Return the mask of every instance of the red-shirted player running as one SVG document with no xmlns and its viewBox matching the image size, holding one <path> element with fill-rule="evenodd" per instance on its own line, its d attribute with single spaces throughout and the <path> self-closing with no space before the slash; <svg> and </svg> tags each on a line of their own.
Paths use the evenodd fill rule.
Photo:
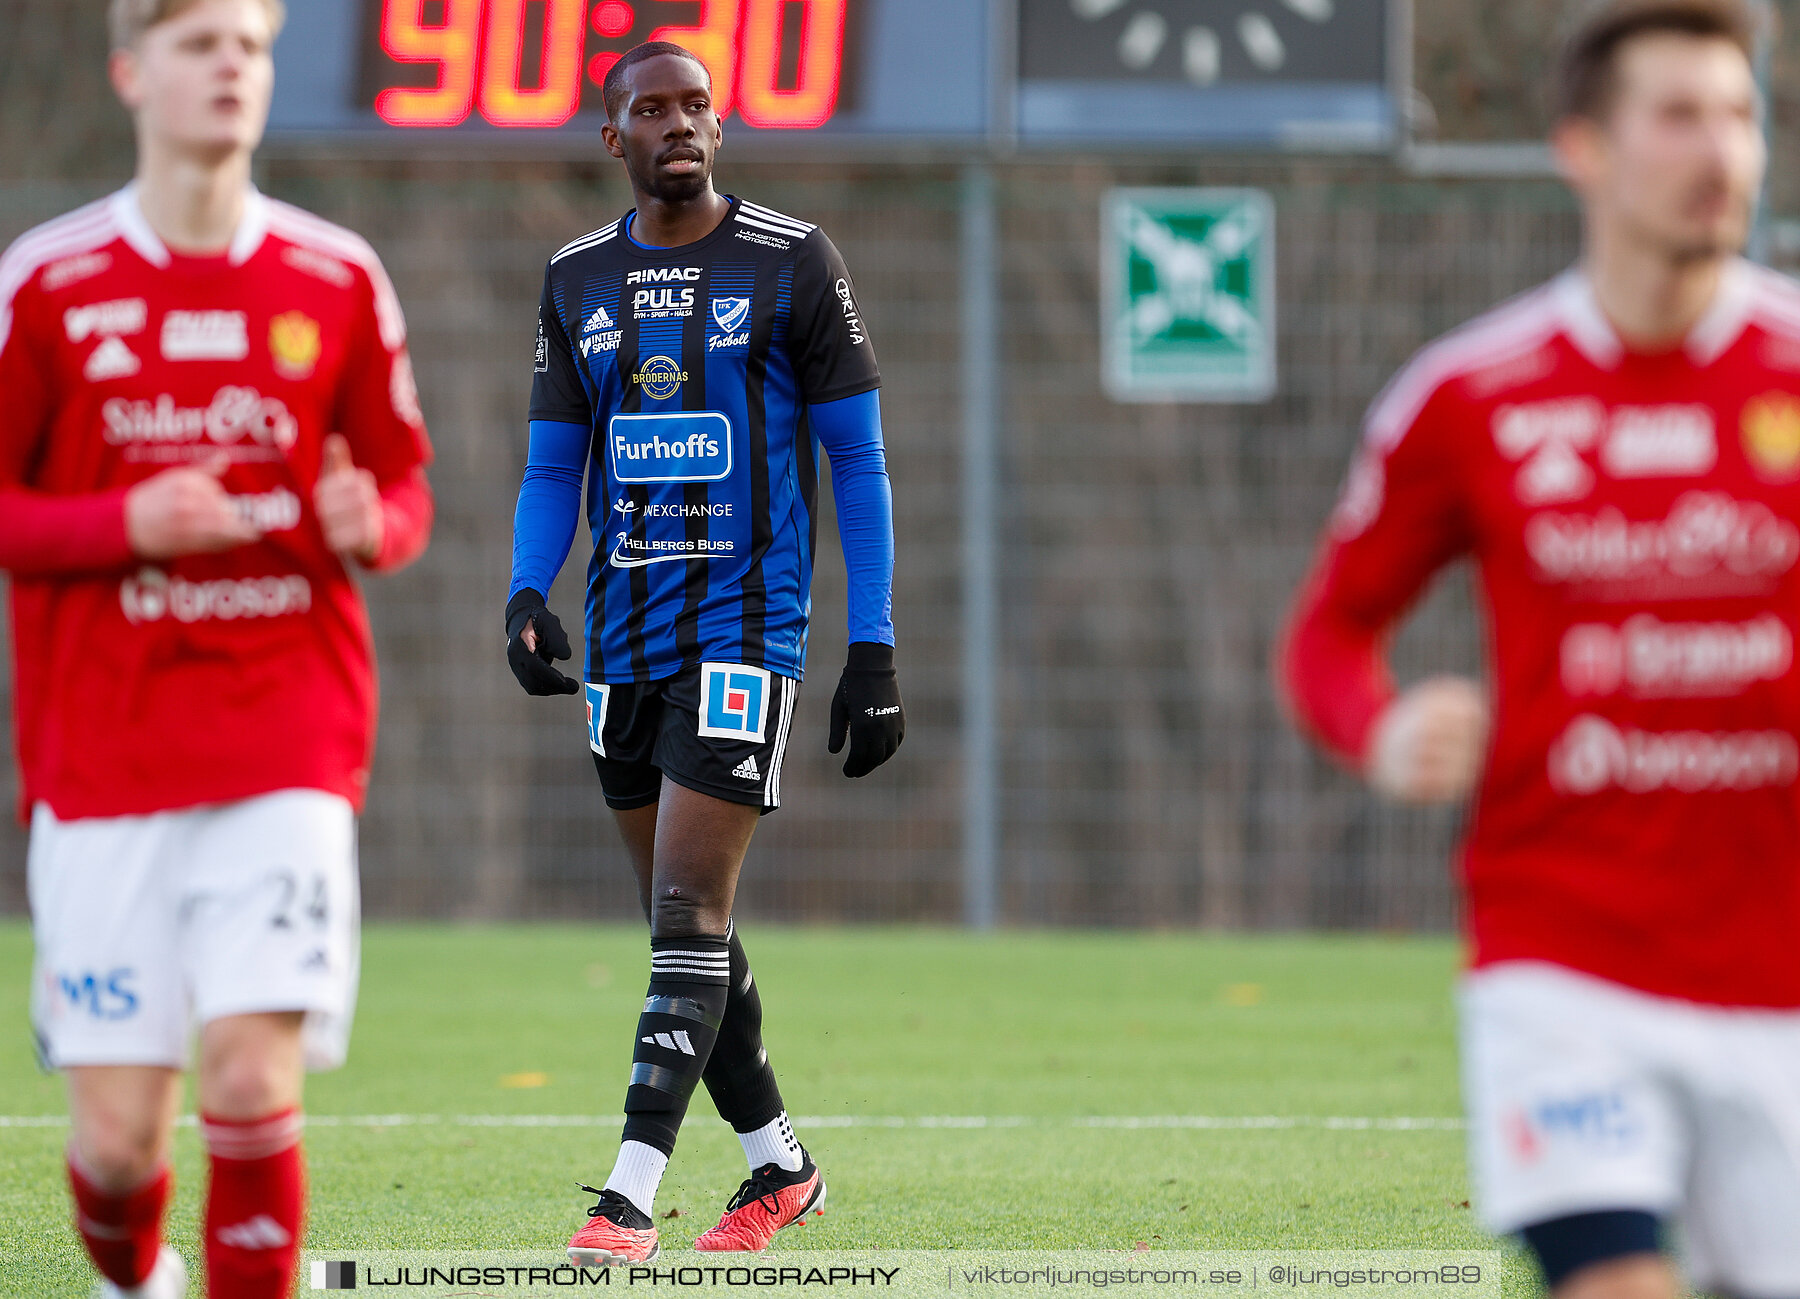
<svg viewBox="0 0 1800 1299">
<path fill-rule="evenodd" d="M 298 1257 L 304 1202 L 299 1109 L 302 1069 L 341 1061 L 356 989 L 358 900 L 353 819 L 366 785 L 376 711 L 370 629 L 350 568 L 396 569 L 424 549 L 433 507 L 422 469 L 429 455 L 396 297 L 371 249 L 357 236 L 255 193 L 248 169 L 268 108 L 279 0 L 112 0 L 113 82 L 136 122 L 140 161 L 134 186 L 22 236 L 0 260 L 0 565 L 11 571 L 18 747 L 31 830 L 29 884 L 37 947 L 33 1014 L 48 1060 L 67 1073 L 73 1125 L 68 1157 L 79 1231 L 110 1295 L 179 1296 L 187 1289 L 182 1260 L 159 1241 L 169 1182 L 167 1152 L 192 1025 L 199 1024 L 199 1103 L 211 1167 L 203 1245 L 213 1299 L 287 1296 Z"/>
<path fill-rule="evenodd" d="M 1480 781 L 1462 863 L 1473 964 L 1460 993 L 1474 1183 L 1490 1230 L 1524 1233 L 1560 1299 L 1672 1299 L 1679 1287 L 1665 1232 L 1679 1225 L 1693 1282 L 1747 1299 L 1800 1296 L 1800 691 L 1794 651 L 1800 595 L 1800 288 L 1737 259 L 1766 163 L 1751 67 L 1752 15 L 1738 0 L 1632 0 L 1591 13 L 1567 48 L 1555 153 L 1585 212 L 1585 253 L 1578 268 L 1424 349 L 1373 405 L 1363 447 L 1293 619 L 1281 673 L 1296 710 L 1312 732 L 1386 793 L 1407 801 L 1455 801 Z M 1438 568 L 1463 553 L 1475 558 L 1488 616 L 1491 687 L 1441 677 L 1396 695 L 1384 665 L 1384 637 Z"/>
</svg>

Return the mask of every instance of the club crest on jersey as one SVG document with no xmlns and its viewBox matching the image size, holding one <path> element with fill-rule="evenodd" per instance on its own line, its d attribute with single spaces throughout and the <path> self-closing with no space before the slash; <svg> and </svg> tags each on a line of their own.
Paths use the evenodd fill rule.
<svg viewBox="0 0 1800 1299">
<path fill-rule="evenodd" d="M 770 679 L 770 673 L 763 669 L 732 664 L 702 663 L 698 734 L 702 737 L 754 742 L 764 743 Z"/>
<path fill-rule="evenodd" d="M 658 400 L 664 400 L 674 396 L 688 379 L 688 373 L 680 368 L 674 360 L 664 355 L 656 355 L 644 361 L 634 378 L 646 395 Z"/>
<path fill-rule="evenodd" d="M 737 332 L 748 319 L 751 307 L 751 299 L 746 297 L 713 298 L 711 307 L 713 319 L 721 330 L 730 333 Z"/>
<path fill-rule="evenodd" d="M 297 381 L 307 379 L 313 374 L 322 353 L 322 334 L 319 322 L 299 311 L 290 311 L 272 318 L 269 335 L 269 348 L 276 370 L 285 378 Z"/>
<path fill-rule="evenodd" d="M 1754 399 L 1746 407 L 1742 417 L 1741 432 L 1744 449 L 1753 468 L 1764 477 L 1784 481 L 1800 476 L 1800 400 L 1785 393 L 1770 393 Z"/>
<path fill-rule="evenodd" d="M 604 746 L 604 727 L 611 686 L 603 683 L 585 683 L 586 723 L 591 751 L 602 757 L 607 756 Z"/>
</svg>

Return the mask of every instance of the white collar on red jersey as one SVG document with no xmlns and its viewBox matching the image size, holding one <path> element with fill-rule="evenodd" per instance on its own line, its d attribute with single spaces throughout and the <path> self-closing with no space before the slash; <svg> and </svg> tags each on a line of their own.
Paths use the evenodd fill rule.
<svg viewBox="0 0 1800 1299">
<path fill-rule="evenodd" d="M 114 195 L 111 201 L 111 211 L 123 238 L 129 246 L 153 266 L 165 269 L 171 262 L 171 253 L 144 216 L 138 199 L 137 184 L 133 182 Z M 261 246 L 269 230 L 268 201 L 255 187 L 251 187 L 246 197 L 243 216 L 227 251 L 227 260 L 231 266 L 242 266 Z"/>
<path fill-rule="evenodd" d="M 1713 363 L 1738 339 L 1750 321 L 1756 292 L 1754 269 L 1740 257 L 1727 262 L 1713 300 L 1687 337 L 1683 347 L 1693 364 L 1704 367 Z M 1601 308 L 1589 277 L 1578 267 L 1565 272 L 1553 283 L 1553 297 L 1572 343 L 1595 365 L 1604 369 L 1615 369 L 1625 355 L 1625 346 Z"/>
</svg>

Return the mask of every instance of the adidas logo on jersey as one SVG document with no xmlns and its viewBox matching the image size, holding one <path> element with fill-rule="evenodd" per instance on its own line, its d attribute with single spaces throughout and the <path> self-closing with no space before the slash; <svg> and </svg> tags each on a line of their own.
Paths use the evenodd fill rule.
<svg viewBox="0 0 1800 1299">
<path fill-rule="evenodd" d="M 622 338 L 622 333 L 604 306 L 596 309 L 583 326 L 583 334 L 579 346 L 584 360 L 601 353 L 616 351 Z"/>
<path fill-rule="evenodd" d="M 290 1233 L 271 1217 L 265 1214 L 259 1214 L 241 1223 L 222 1228 L 216 1233 L 219 1242 L 232 1248 L 247 1250 L 283 1249 L 293 1241 Z"/>
<path fill-rule="evenodd" d="M 141 368 L 141 362 L 126 344 L 118 337 L 108 337 L 91 354 L 83 370 L 84 377 L 90 382 L 96 382 L 127 377 L 137 374 Z"/>
<path fill-rule="evenodd" d="M 761 781 L 762 775 L 753 754 L 736 767 L 731 774 L 738 778 L 750 781 Z"/>
<path fill-rule="evenodd" d="M 658 1045 L 670 1050 L 677 1050 L 690 1056 L 696 1056 L 697 1054 L 686 1031 L 680 1030 L 673 1033 L 659 1033 L 644 1036 L 639 1040 L 646 1044 Z"/>
</svg>

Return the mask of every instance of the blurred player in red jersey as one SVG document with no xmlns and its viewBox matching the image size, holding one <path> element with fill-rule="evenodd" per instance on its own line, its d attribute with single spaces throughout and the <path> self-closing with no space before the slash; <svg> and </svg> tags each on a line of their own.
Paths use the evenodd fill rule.
<svg viewBox="0 0 1800 1299">
<path fill-rule="evenodd" d="M 256 193 L 249 172 L 270 100 L 279 0 L 112 0 L 112 81 L 136 123 L 139 167 L 130 188 L 23 235 L 0 261 L 0 565 L 11 572 L 18 749 L 30 827 L 29 882 L 36 945 L 33 1014 L 47 1060 L 67 1074 L 73 1124 L 68 1156 L 77 1227 L 109 1295 L 178 1296 L 187 1291 L 183 1263 L 159 1238 L 169 1188 L 168 1147 L 193 1025 L 199 1024 L 198 1098 L 211 1166 L 203 1245 L 213 1299 L 287 1296 L 293 1283 L 303 1225 L 301 1071 L 341 1063 L 354 1001 L 358 954 L 354 816 L 364 796 L 377 709 L 372 643 L 352 569 L 395 570 L 424 550 L 433 506 L 422 468 L 430 458 L 396 297 L 375 255 L 360 237 Z"/>
<path fill-rule="evenodd" d="M 1349 482 L 1293 616 L 1279 672 L 1295 711 L 1313 735 L 1391 797 L 1417 803 L 1476 799 L 1462 859 L 1472 966 L 1461 987 L 1462 1044 L 1474 1180 L 1485 1225 L 1526 1238 L 1559 1299 L 1674 1299 L 1678 1240 L 1693 1284 L 1748 1299 L 1800 1297 L 1800 719 L 1794 647 L 1800 600 L 1800 288 L 1740 259 L 1766 162 L 1752 68 L 1753 14 L 1740 0 L 1633 0 L 1590 12 L 1565 51 L 1554 152 L 1584 211 L 1585 247 L 1579 267 L 1422 350 L 1374 404 Z M 1491 686 L 1438 677 L 1396 694 L 1385 664 L 1385 639 L 1436 570 L 1460 554 L 1474 557 L 1487 612 Z"/>
</svg>

